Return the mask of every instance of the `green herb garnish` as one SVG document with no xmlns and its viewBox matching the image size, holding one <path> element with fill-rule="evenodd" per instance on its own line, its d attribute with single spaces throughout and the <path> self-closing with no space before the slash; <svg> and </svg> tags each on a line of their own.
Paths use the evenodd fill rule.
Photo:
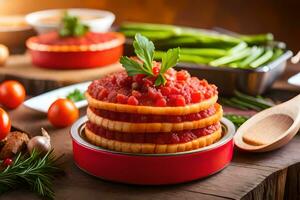
<svg viewBox="0 0 300 200">
<path fill-rule="evenodd" d="M 149 40 L 145 37 L 138 33 L 138 34 L 135 35 L 135 40 L 133 43 L 134 49 L 137 56 L 142 62 L 142 64 L 130 58 L 125 56 L 121 57 L 120 62 L 126 70 L 129 76 L 133 76 L 139 74 L 144 74 L 148 76 L 149 77 L 153 77 L 155 76 L 152 70 L 153 65 L 153 61 L 155 48 L 153 42 Z M 170 49 L 165 53 L 163 55 L 161 67 L 160 71 L 156 78 L 155 85 L 158 86 L 166 83 L 166 78 L 165 80 L 164 73 L 170 68 L 176 65 L 178 61 L 180 52 L 180 48 L 173 48 L 175 49 Z"/>
<path fill-rule="evenodd" d="M 77 102 L 85 99 L 84 93 L 82 93 L 79 89 L 75 89 L 75 90 L 69 93 L 66 98 L 74 102 Z"/>
<path fill-rule="evenodd" d="M 224 117 L 231 121 L 236 127 L 237 128 L 239 127 L 250 118 L 247 116 L 232 114 L 225 114 Z"/>
<path fill-rule="evenodd" d="M 141 61 L 143 61 L 144 65 L 143 66 L 147 68 L 147 69 L 151 71 L 151 75 L 152 73 L 152 65 L 154 53 L 155 48 L 153 42 L 149 40 L 145 37 L 140 34 L 136 34 L 135 39 L 134 43 L 133 41 L 134 50 L 136 54 Z"/>
<path fill-rule="evenodd" d="M 162 58 L 162 62 L 159 76 L 158 77 L 155 82 L 155 85 L 159 85 L 163 84 L 164 85 L 166 81 L 163 74 L 170 68 L 176 65 L 179 59 L 180 51 L 180 49 L 178 48 L 173 48 L 175 49 L 170 49 L 164 54 Z"/>
<path fill-rule="evenodd" d="M 34 150 L 31 155 L 28 156 L 28 154 L 24 155 L 18 154 L 12 165 L 8 166 L 2 171 L 0 171 L 0 195 L 8 191 L 21 187 L 26 187 L 35 192 L 39 195 L 46 198 L 50 199 L 54 199 L 54 192 L 52 188 L 52 181 L 54 180 L 55 176 L 62 173 L 62 170 L 57 166 L 57 162 L 59 158 L 55 158 L 52 151 L 48 152 L 45 156 L 41 156 Z"/>
<path fill-rule="evenodd" d="M 68 12 L 65 12 L 64 16 L 63 16 L 61 24 L 61 28 L 59 31 L 59 35 L 62 37 L 77 36 L 75 37 L 82 36 L 87 32 L 89 31 L 89 27 L 88 26 L 81 23 L 78 17 L 69 15 Z"/>
<path fill-rule="evenodd" d="M 256 97 L 245 94 L 242 93 L 238 91 L 234 91 L 234 96 L 230 98 L 221 98 L 220 100 L 221 104 L 240 109 L 245 110 L 253 110 L 260 111 L 271 107 L 274 106 L 274 103 L 262 97 L 258 96 Z"/>
</svg>

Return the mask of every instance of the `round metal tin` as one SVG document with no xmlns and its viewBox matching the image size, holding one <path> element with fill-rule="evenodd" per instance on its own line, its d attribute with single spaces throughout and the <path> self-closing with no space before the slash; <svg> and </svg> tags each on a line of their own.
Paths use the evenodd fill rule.
<svg viewBox="0 0 300 200">
<path fill-rule="evenodd" d="M 90 144 L 84 137 L 84 127 L 88 117 L 83 117 L 74 124 L 71 129 L 71 134 L 73 142 L 73 152 L 75 162 L 79 168 L 88 173 L 97 177 L 107 180 L 125 183 L 148 185 L 156 185 L 180 183 L 206 177 L 219 171 L 226 167 L 230 162 L 232 158 L 234 145 L 233 138 L 235 131 L 234 125 L 228 120 L 223 117 L 221 121 L 224 128 L 223 137 L 217 142 L 204 148 L 183 152 L 163 154 L 139 154 L 119 152 L 109 150 Z"/>
</svg>

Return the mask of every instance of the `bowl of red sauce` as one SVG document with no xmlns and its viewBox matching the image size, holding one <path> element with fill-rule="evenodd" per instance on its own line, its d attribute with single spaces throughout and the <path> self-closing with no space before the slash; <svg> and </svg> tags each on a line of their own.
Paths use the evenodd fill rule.
<svg viewBox="0 0 300 200">
<path fill-rule="evenodd" d="M 125 37 L 121 33 L 111 32 L 102 33 L 94 32 L 88 32 L 82 36 L 78 37 L 60 37 L 57 31 L 47 33 L 32 37 L 26 41 L 26 45 L 29 51 L 33 64 L 39 67 L 57 69 L 81 69 L 101 67 L 118 62 L 123 53 L 123 45 L 125 41 Z"/>
</svg>

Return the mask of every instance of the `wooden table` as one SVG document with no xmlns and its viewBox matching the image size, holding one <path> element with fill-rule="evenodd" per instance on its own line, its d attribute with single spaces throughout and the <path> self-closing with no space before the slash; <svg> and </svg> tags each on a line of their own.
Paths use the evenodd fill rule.
<svg viewBox="0 0 300 200">
<path fill-rule="evenodd" d="M 28 131 L 33 134 L 38 134 L 40 127 L 44 127 L 50 132 L 53 144 L 57 154 L 65 154 L 64 159 L 65 176 L 56 179 L 54 188 L 56 193 L 56 199 L 68 199 L 73 200 L 86 199 L 90 200 L 99 199 L 173 199 L 177 200 L 186 199 L 190 200 L 199 199 L 253 199 L 257 200 L 292 199 L 300 199 L 300 136 L 298 135 L 286 146 L 278 150 L 268 153 L 252 154 L 235 151 L 233 160 L 227 168 L 220 172 L 208 178 L 188 183 L 168 186 L 138 186 L 114 183 L 95 178 L 86 174 L 77 168 L 72 158 L 72 152 L 71 139 L 69 133 L 69 128 L 61 129 L 55 129 L 51 127 L 47 120 L 45 115 L 28 109 L 21 107 L 16 110 L 10 112 L 15 127 Z M 294 87 L 287 86 L 285 82 L 286 78 L 297 71 L 297 67 L 289 67 L 289 69 L 280 81 L 275 84 L 274 89 L 269 92 L 269 95 L 281 100 L 287 99 L 299 93 Z M 17 190 L 1 196 L 1 200 L 9 200 L 18 199 L 18 200 L 39 199 L 33 194 L 24 190 Z M 82 110 L 81 113 L 83 116 L 86 110 Z"/>
<path fill-rule="evenodd" d="M 10 79 L 17 80 L 23 84 L 26 89 L 27 94 L 32 95 L 36 95 L 44 92 L 50 90 L 68 85 L 92 80 L 97 79 L 107 74 L 112 73 L 123 69 L 119 63 L 114 63 L 108 66 L 102 67 L 97 68 L 76 70 L 77 69 L 68 69 L 62 70 L 41 68 L 33 65 L 31 62 L 30 56 L 27 54 L 23 55 L 13 55 L 9 57 L 7 62 L 5 66 L 0 67 L 0 81 Z"/>
</svg>

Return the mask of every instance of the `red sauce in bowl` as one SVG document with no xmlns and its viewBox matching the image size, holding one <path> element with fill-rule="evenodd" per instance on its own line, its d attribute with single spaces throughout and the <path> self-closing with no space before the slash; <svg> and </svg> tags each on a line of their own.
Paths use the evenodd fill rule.
<svg viewBox="0 0 300 200">
<path fill-rule="evenodd" d="M 60 37 L 58 33 L 56 32 L 51 32 L 49 33 L 43 34 L 38 36 L 36 42 L 40 44 L 51 45 L 89 45 L 102 43 L 110 41 L 114 39 L 116 39 L 116 35 L 113 32 L 103 33 L 87 32 L 84 36 L 78 37 Z"/>
</svg>

